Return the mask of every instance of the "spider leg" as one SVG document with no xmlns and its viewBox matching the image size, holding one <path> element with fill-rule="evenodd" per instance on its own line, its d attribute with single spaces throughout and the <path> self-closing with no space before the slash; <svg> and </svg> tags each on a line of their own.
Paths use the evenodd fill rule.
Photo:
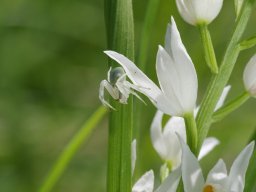
<svg viewBox="0 0 256 192">
<path fill-rule="evenodd" d="M 130 83 L 131 82 L 125 81 L 123 84 L 127 87 L 129 88 L 129 92 L 135 96 L 140 100 L 146 105 L 145 101 L 133 90 L 135 90 L 139 91 L 139 87 Z"/>
<path fill-rule="evenodd" d="M 116 87 L 117 87 L 120 93 L 119 99 L 120 103 L 125 104 L 127 104 L 127 100 L 129 96 L 130 92 L 130 90 L 126 87 L 124 86 L 123 82 L 121 82 L 117 81 L 116 83 Z"/>
<path fill-rule="evenodd" d="M 107 74 L 107 79 L 109 83 L 110 81 L 110 73 L 112 69 L 112 67 L 110 67 Z"/>
<path fill-rule="evenodd" d="M 100 85 L 99 94 L 99 98 L 103 105 L 108 107 L 114 110 L 116 109 L 114 108 L 106 101 L 104 97 L 104 93 L 105 89 L 108 91 L 111 96 L 115 99 L 119 99 L 119 94 L 118 90 L 115 90 L 107 80 L 102 80 L 104 81 L 101 81 Z"/>
</svg>

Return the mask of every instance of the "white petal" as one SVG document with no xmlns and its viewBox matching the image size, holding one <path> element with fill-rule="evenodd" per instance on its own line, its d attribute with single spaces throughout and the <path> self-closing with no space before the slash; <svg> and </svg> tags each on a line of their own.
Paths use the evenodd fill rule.
<svg viewBox="0 0 256 192">
<path fill-rule="evenodd" d="M 183 115 L 184 110 L 179 97 L 178 96 L 179 83 L 180 81 L 176 67 L 173 61 L 167 52 L 160 45 L 158 51 L 157 56 L 156 67 L 158 79 L 162 90 L 168 99 L 171 103 L 173 107 L 176 112 L 175 116 Z"/>
<path fill-rule="evenodd" d="M 178 78 L 179 83 L 178 86 L 179 84 L 178 90 L 176 90 L 182 104 L 186 112 L 193 112 L 196 103 L 197 95 L 198 83 L 196 71 L 192 61 L 185 48 L 183 44 L 178 30 L 175 22 L 173 18 L 171 18 L 172 23 L 171 24 L 171 47 L 173 59 L 178 72 L 179 80 Z"/>
<path fill-rule="evenodd" d="M 208 24 L 214 20 L 219 13 L 221 9 L 223 4 L 223 0 L 192 0 L 194 1 L 188 0 L 176 0 L 176 2 L 179 12 L 184 20 L 188 23 L 194 25 L 198 25 L 196 24 L 203 23 Z"/>
<path fill-rule="evenodd" d="M 155 192 L 176 192 L 180 179 L 181 175 L 181 169 L 179 168 L 175 170 L 170 173 L 169 175 L 164 181 L 157 189 Z"/>
<path fill-rule="evenodd" d="M 207 24 L 208 24 L 214 20 L 217 16 L 219 13 L 221 9 L 223 4 L 223 0 L 195 0 L 195 11 L 198 23 L 203 22 Z"/>
<path fill-rule="evenodd" d="M 132 169 L 132 175 L 134 172 L 136 161 L 137 156 L 136 153 L 136 140 L 135 138 L 132 142 L 131 147 L 132 148 L 131 151 L 132 158 L 131 156 L 132 161 L 132 165 L 131 163 Z"/>
<path fill-rule="evenodd" d="M 157 111 L 151 125 L 151 137 L 152 143 L 155 149 L 160 156 L 164 161 L 168 161 L 170 162 L 172 166 L 172 170 L 177 168 L 181 163 L 181 147 L 177 136 L 177 132 L 185 141 L 186 139 L 186 135 L 184 119 L 180 117 L 176 117 L 174 116 L 169 119 L 164 128 L 162 128 L 162 122 L 163 114 L 161 111 Z"/>
<path fill-rule="evenodd" d="M 113 51 L 104 51 L 105 55 L 106 54 L 121 65 L 124 69 L 127 75 L 136 86 L 142 87 L 141 90 L 141 92 L 148 96 L 152 97 L 154 99 L 158 97 L 161 93 L 161 91 L 155 84 L 155 83 L 148 78 L 134 63 L 124 56 L 123 55 Z"/>
<path fill-rule="evenodd" d="M 136 86 L 132 88 L 134 88 L 138 87 L 136 90 L 142 93 L 148 97 L 153 103 L 154 105 L 162 111 L 166 113 L 166 114 L 173 115 L 177 113 L 173 105 L 173 103 L 169 102 L 165 96 L 155 83 L 148 78 L 134 63 L 124 56 L 123 55 L 113 51 L 104 51 L 105 55 L 106 54 L 121 65 L 124 69 L 126 73 L 129 78 Z"/>
<path fill-rule="evenodd" d="M 163 131 L 163 136 L 164 142 L 166 146 L 167 150 L 166 159 L 167 160 L 171 163 L 172 167 L 172 170 L 175 169 L 180 166 L 181 162 L 181 152 L 182 154 L 181 148 L 177 135 L 178 134 L 181 136 L 184 141 L 186 141 L 186 136 L 185 123 L 183 118 L 172 116 L 166 124 Z"/>
<path fill-rule="evenodd" d="M 216 111 L 220 108 L 222 107 L 229 92 L 231 88 L 231 86 L 229 85 L 224 88 L 222 93 L 216 105 L 214 110 Z"/>
<path fill-rule="evenodd" d="M 172 22 L 168 26 L 166 37 L 166 45 L 168 52 L 160 46 L 159 47 L 157 57 L 157 74 L 161 88 L 168 100 L 172 102 L 174 106 L 178 113 L 175 115 L 177 116 L 181 115 L 187 112 L 193 112 L 195 106 L 197 95 L 197 91 L 198 85 L 196 72 L 193 64 L 181 40 L 180 35 L 175 23 L 174 19 L 172 17 Z"/>
<path fill-rule="evenodd" d="M 184 142 L 180 137 L 180 141 L 182 148 L 182 176 L 185 192 L 197 192 L 202 191 L 204 184 L 204 180 L 201 168 L 200 167 L 197 159 L 190 150 L 188 146 L 184 143 Z"/>
<path fill-rule="evenodd" d="M 181 137 L 186 143 L 186 134 L 185 123 L 184 118 L 180 117 L 172 116 L 166 124 L 165 128 L 164 129 L 164 134 L 168 132 L 178 133 L 179 137 L 180 135 Z M 176 136 L 178 139 L 177 135 Z M 178 142 L 179 144 L 179 141 Z M 179 145 L 180 147 L 180 144 Z"/>
<path fill-rule="evenodd" d="M 230 170 L 229 179 L 229 186 L 231 191 L 236 192 L 242 192 L 236 187 L 240 186 L 242 185 L 239 185 L 237 186 L 236 183 L 239 182 L 243 184 L 244 186 L 245 176 L 245 175 L 249 162 L 254 149 L 254 141 L 247 145 L 243 150 L 238 156 L 235 160 Z"/>
<path fill-rule="evenodd" d="M 222 159 L 220 159 L 213 168 L 212 168 L 207 177 L 206 184 L 213 184 L 218 185 L 223 187 L 221 188 L 225 188 L 225 187 L 227 180 L 227 173 L 226 166 Z"/>
<path fill-rule="evenodd" d="M 176 4 L 179 12 L 182 18 L 188 23 L 192 25 L 196 25 L 197 23 L 197 19 L 195 14 L 193 10 L 194 8 L 191 6 L 192 2 L 191 3 L 187 2 L 185 1 L 187 0 L 176 0 Z"/>
<path fill-rule="evenodd" d="M 162 133 L 162 121 L 163 113 L 161 111 L 157 111 L 152 122 L 150 130 L 151 132 L 151 140 L 154 148 L 161 157 L 163 159 L 165 159 L 167 155 L 167 149 L 165 144 L 164 141 Z"/>
<path fill-rule="evenodd" d="M 200 160 L 204 157 L 216 147 L 220 143 L 219 140 L 213 137 L 208 137 L 210 138 L 206 138 L 204 141 L 198 157 L 199 161 Z"/>
<path fill-rule="evenodd" d="M 250 60 L 246 66 L 244 72 L 243 76 L 244 84 L 246 89 L 252 96 L 256 96 L 256 53 Z"/>
<path fill-rule="evenodd" d="M 151 170 L 147 172 L 135 183 L 135 184 L 132 189 L 132 192 L 153 192 L 154 184 L 154 174 L 152 170 Z"/>
</svg>

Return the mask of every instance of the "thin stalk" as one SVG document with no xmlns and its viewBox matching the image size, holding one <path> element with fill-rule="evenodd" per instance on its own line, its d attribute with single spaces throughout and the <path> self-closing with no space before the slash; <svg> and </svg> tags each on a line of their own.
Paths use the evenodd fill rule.
<svg viewBox="0 0 256 192">
<path fill-rule="evenodd" d="M 247 92 L 245 92 L 239 96 L 215 112 L 214 113 L 212 119 L 213 122 L 219 121 L 225 117 L 238 108 L 242 105 L 250 98 L 250 94 Z"/>
<path fill-rule="evenodd" d="M 240 43 L 240 49 L 241 51 L 254 47 L 256 44 L 256 36 L 250 38 L 246 40 L 244 40 L 244 41 Z"/>
<path fill-rule="evenodd" d="M 197 128 L 195 119 L 193 114 L 188 114 L 184 115 L 184 117 L 186 128 L 187 143 L 191 150 L 194 154 L 196 153 L 197 145 Z"/>
<path fill-rule="evenodd" d="M 213 75 L 211 80 L 208 86 L 206 93 L 204 97 L 197 117 L 198 135 L 198 142 L 197 153 L 198 153 L 203 142 L 208 133 L 211 122 L 212 115 L 217 102 L 221 94 L 223 89 L 227 83 L 229 79 L 240 51 L 239 44 L 240 39 L 246 27 L 251 14 L 251 13 L 255 0 L 246 0 L 242 9 L 239 17 L 236 23 L 235 30 L 228 46 L 221 64 L 219 72 L 217 75 Z"/>
<path fill-rule="evenodd" d="M 210 69 L 211 69 L 212 73 L 217 74 L 218 72 L 218 67 L 216 58 L 214 49 L 211 38 L 210 33 L 208 29 L 206 24 L 201 24 L 197 27 L 199 27 L 202 40 L 204 51 L 205 58 L 206 62 Z"/>
<path fill-rule="evenodd" d="M 79 131 L 75 134 L 59 157 L 52 169 L 50 171 L 45 181 L 39 190 L 39 192 L 50 192 L 63 173 L 74 156 L 83 143 L 85 142 L 92 132 L 96 127 L 96 126 L 101 120 L 107 112 L 106 108 L 102 106 L 97 109 L 93 114 L 84 124 Z"/>
<path fill-rule="evenodd" d="M 115 101 L 111 100 L 111 104 L 118 111 L 112 111 L 110 115 L 109 128 L 108 162 L 107 175 L 107 192 L 131 192 L 131 141 L 133 121 L 133 102 L 131 96 L 127 105 L 122 105 Z M 129 59 L 134 60 L 134 26 L 133 19 L 132 0 L 105 0 L 105 17 L 107 32 L 107 46 L 109 50 L 113 50 L 123 54 L 129 58 Z M 109 65 L 113 67 L 117 65 L 113 60 L 109 60 Z"/>
</svg>

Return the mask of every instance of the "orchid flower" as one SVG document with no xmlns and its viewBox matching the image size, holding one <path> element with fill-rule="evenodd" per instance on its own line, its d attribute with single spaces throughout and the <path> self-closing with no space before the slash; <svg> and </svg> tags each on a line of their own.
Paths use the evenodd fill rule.
<svg viewBox="0 0 256 192">
<path fill-rule="evenodd" d="M 183 140 L 186 141 L 186 134 L 185 123 L 183 118 L 174 116 L 169 119 L 164 128 L 163 129 L 162 124 L 163 112 L 157 111 L 151 125 L 151 140 L 155 149 L 161 158 L 167 163 L 169 168 L 172 170 L 176 169 L 181 163 L 181 148 L 176 133 L 178 133 Z M 219 142 L 216 138 L 210 137 L 205 139 L 201 150 L 198 157 L 199 160 L 209 153 L 215 146 L 219 144 Z M 215 111 L 222 107 L 229 91 L 231 87 L 230 85 L 224 88 L 220 98 L 215 107 Z M 199 106 L 194 111 L 195 118 L 196 117 Z"/>
<path fill-rule="evenodd" d="M 159 46 L 156 63 L 156 71 L 161 89 L 140 70 L 134 63 L 124 56 L 113 51 L 105 51 L 106 54 L 120 64 L 123 68 L 126 74 L 135 86 L 134 89 L 135 89 L 148 97 L 157 108 L 167 114 L 174 116 L 182 116 L 187 113 L 192 113 L 195 107 L 197 96 L 198 82 L 196 72 L 193 64 L 181 40 L 181 38 L 175 22 L 173 18 L 171 18 L 171 24 L 168 25 L 166 36 L 165 49 L 161 46 Z"/>
<path fill-rule="evenodd" d="M 256 53 L 250 60 L 246 66 L 243 74 L 243 78 L 245 87 L 247 91 L 251 96 L 256 97 Z"/>
<path fill-rule="evenodd" d="M 221 9 L 223 4 L 223 0 L 176 0 L 177 7 L 180 14 L 184 20 L 188 23 L 192 25 L 204 24 L 208 24 L 212 22 L 217 16 L 219 13 Z"/>
<path fill-rule="evenodd" d="M 171 117 L 164 127 L 164 129 L 162 129 L 162 122 L 163 114 L 161 111 L 157 111 L 157 112 L 153 120 L 151 127 L 151 139 L 154 147 L 157 152 L 161 158 L 163 160 L 166 162 L 170 171 L 175 169 L 180 166 L 181 162 L 181 156 L 182 152 L 180 144 L 177 136 L 177 132 L 183 140 L 186 141 L 186 131 L 185 126 L 184 119 L 180 117 Z M 219 140 L 213 137 L 208 137 L 210 138 L 206 138 L 204 142 L 201 150 L 199 155 L 199 159 L 201 159 L 211 151 L 215 146 L 219 144 Z"/>
<path fill-rule="evenodd" d="M 203 176 L 199 163 L 197 159 L 184 142 L 179 136 L 181 144 L 183 153 L 182 158 L 182 178 L 184 186 L 184 191 L 187 192 L 243 192 L 245 179 L 245 175 L 249 162 L 251 156 L 253 152 L 254 146 L 254 142 L 252 142 L 248 145 L 243 150 L 238 156 L 233 163 L 230 170 L 229 175 L 227 172 L 226 165 L 222 159 L 219 160 L 216 165 L 212 168 L 207 177 L 206 182 Z"/>
</svg>

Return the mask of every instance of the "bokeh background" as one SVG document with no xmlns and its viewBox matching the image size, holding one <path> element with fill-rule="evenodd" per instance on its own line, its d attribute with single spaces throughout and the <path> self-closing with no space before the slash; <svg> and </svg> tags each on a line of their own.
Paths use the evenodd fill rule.
<svg viewBox="0 0 256 192">
<path fill-rule="evenodd" d="M 100 104 L 98 97 L 98 89 L 100 81 L 106 78 L 107 70 L 107 59 L 103 52 L 106 48 L 106 40 L 104 18 L 104 0 L 58 0 L 54 1 L 46 0 L 0 0 L 0 191 L 7 192 L 30 192 L 37 191 L 57 157 L 74 134 Z M 98 192 L 105 191 L 106 168 L 107 162 L 107 118 L 106 116 L 75 156 L 68 168 L 52 191 L 76 191 L 91 191 Z M 158 44 L 163 44 L 165 29 L 172 14 L 175 18 L 184 43 L 196 66 L 199 79 L 199 104 L 210 78 L 210 73 L 204 62 L 200 38 L 197 29 L 185 23 L 178 15 L 174 1 L 168 0 L 161 0 L 157 16 L 154 23 L 148 53 L 146 73 L 156 80 L 155 67 L 155 57 Z M 206 173 L 221 156 L 230 165 L 235 157 L 248 141 L 256 126 L 256 100 L 250 99 L 248 102 L 221 122 L 213 125 L 209 135 L 218 137 L 221 141 L 221 145 L 202 161 Z M 143 106 L 144 113 L 143 120 L 139 132 L 143 134 L 139 138 L 137 169 L 136 177 L 140 176 L 144 171 L 153 168 L 157 176 L 161 161 L 152 147 L 149 136 L 149 127 L 155 110 L 147 99 L 148 106 Z M 224 6 L 218 18 L 209 26 L 216 51 L 218 62 L 222 58 L 226 45 L 232 34 L 235 18 L 233 1 L 224 1 Z M 232 88 L 227 100 L 234 98 L 243 91 L 242 74 L 245 64 L 254 53 L 256 48 L 241 53 L 230 81 Z M 147 2 L 147 0 L 134 1 L 135 34 L 136 38 L 135 45 L 137 57 Z M 255 8 L 244 37 L 249 37 L 256 34 L 256 11 Z"/>
</svg>

